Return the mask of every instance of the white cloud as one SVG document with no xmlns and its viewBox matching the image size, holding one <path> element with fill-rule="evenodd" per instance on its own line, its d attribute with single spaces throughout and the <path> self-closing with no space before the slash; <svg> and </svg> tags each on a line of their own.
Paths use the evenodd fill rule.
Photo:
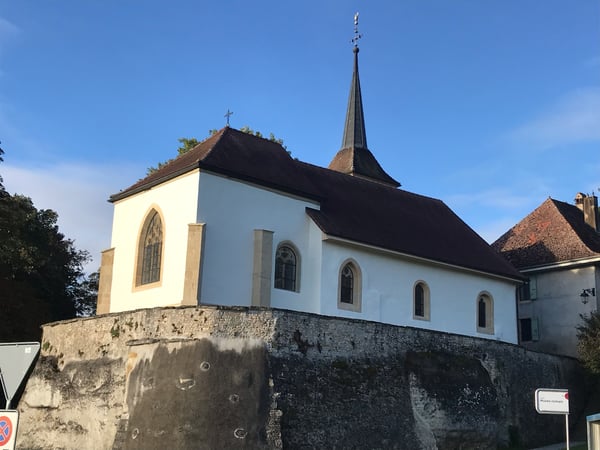
<svg viewBox="0 0 600 450">
<path fill-rule="evenodd" d="M 0 168 L 6 190 L 12 194 L 17 193 L 30 197 L 37 209 L 52 209 L 58 213 L 58 223 L 60 230 L 66 238 L 74 240 L 76 248 L 89 251 L 93 259 L 86 267 L 87 272 L 98 270 L 100 263 L 100 252 L 110 246 L 110 238 L 112 223 L 112 205 L 106 201 L 109 196 L 132 183 L 131 175 L 134 171 L 121 166 L 118 171 L 112 166 L 73 164 L 61 164 L 35 168 L 11 166 L 5 163 Z"/>
<path fill-rule="evenodd" d="M 569 144 L 600 141 L 600 87 L 591 87 L 577 90 L 567 95 L 555 104 L 549 112 L 512 132 L 510 137 L 517 142 L 526 144 L 536 149 L 545 150 Z"/>
</svg>

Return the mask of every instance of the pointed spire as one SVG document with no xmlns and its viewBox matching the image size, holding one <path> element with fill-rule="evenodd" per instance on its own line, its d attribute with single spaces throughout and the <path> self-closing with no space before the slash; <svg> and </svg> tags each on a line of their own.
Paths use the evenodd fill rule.
<svg viewBox="0 0 600 450">
<path fill-rule="evenodd" d="M 362 148 L 367 149 L 366 133 L 363 110 L 358 67 L 358 55 L 359 51 L 358 42 L 362 37 L 358 31 L 358 19 L 359 15 L 357 11 L 354 17 L 354 35 L 352 42 L 354 45 L 353 51 L 354 55 L 354 63 L 352 79 L 350 90 L 342 143 L 342 149 L 347 148 Z"/>
<path fill-rule="evenodd" d="M 361 92 L 358 68 L 358 58 L 359 48 L 355 45 L 353 50 L 354 54 L 354 67 L 351 84 L 342 143 L 342 148 L 362 148 L 367 149 L 366 131 L 365 126 Z"/>
<path fill-rule="evenodd" d="M 399 183 L 388 175 L 379 164 L 367 146 L 366 134 L 358 67 L 358 40 L 362 37 L 358 32 L 358 12 L 354 17 L 354 36 L 352 40 L 354 46 L 353 50 L 354 56 L 354 65 L 347 110 L 341 149 L 330 163 L 329 168 L 337 171 L 395 187 L 400 187 Z"/>
</svg>

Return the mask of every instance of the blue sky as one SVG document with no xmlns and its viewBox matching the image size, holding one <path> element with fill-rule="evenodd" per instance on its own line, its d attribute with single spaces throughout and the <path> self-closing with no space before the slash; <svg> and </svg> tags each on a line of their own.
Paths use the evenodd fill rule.
<svg viewBox="0 0 600 450">
<path fill-rule="evenodd" d="M 54 0 L 0 0 L 0 139 L 6 154 L 0 169 L 7 191 L 30 195 L 38 208 L 50 208 L 59 212 L 61 230 L 95 257 L 90 269 L 99 266 L 99 251 L 109 247 L 112 209 L 106 198 L 144 176 L 146 168 L 175 155 L 179 137 L 206 138 L 209 129 L 223 127 L 225 111 L 232 109 L 231 126 L 245 126 L 281 137 L 296 158 L 325 167 L 340 147 L 352 67 L 353 14 L 360 11 L 360 73 L 369 147 L 389 174 L 402 183 L 402 189 L 441 199 L 490 243 L 550 196 L 570 203 L 577 192 L 594 193 L 600 184 L 600 0 L 507 0 L 503 1 L 443 0 L 362 1 L 350 0 L 260 1 Z"/>
</svg>

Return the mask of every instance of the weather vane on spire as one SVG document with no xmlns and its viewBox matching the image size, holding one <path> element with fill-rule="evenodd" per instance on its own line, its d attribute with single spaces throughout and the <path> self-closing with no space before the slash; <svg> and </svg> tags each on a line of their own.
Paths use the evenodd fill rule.
<svg viewBox="0 0 600 450">
<path fill-rule="evenodd" d="M 354 16 L 354 36 L 351 41 L 354 45 L 355 48 L 358 47 L 358 40 L 363 37 L 362 36 L 358 31 L 358 24 L 359 14 L 357 11 Z"/>
</svg>

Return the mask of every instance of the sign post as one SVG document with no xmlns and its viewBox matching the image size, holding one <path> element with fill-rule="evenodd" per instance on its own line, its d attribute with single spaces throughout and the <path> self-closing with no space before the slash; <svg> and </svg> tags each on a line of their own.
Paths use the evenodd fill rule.
<svg viewBox="0 0 600 450">
<path fill-rule="evenodd" d="M 4 391 L 6 398 L 6 409 L 10 409 L 11 401 L 24 379 L 38 353 L 40 348 L 40 344 L 36 342 L 27 342 L 25 343 L 0 343 L 0 386 Z"/>
<path fill-rule="evenodd" d="M 18 421 L 18 411 L 0 410 L 0 449 L 5 450 L 15 450 Z"/>
<path fill-rule="evenodd" d="M 565 414 L 566 440 L 566 450 L 570 450 L 569 439 L 569 426 L 568 422 L 569 408 L 569 397 L 568 390 L 564 389 L 546 389 L 540 388 L 535 391 L 535 406 L 538 413 L 543 414 Z"/>
</svg>

